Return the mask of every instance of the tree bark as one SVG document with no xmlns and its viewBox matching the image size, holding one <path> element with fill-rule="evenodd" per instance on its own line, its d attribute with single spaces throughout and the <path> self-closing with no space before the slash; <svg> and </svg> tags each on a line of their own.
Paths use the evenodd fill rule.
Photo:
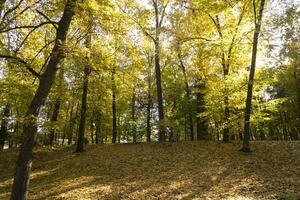
<svg viewBox="0 0 300 200">
<path fill-rule="evenodd" d="M 250 143 L 250 125 L 251 107 L 253 91 L 254 75 L 255 75 L 256 59 L 258 42 L 261 26 L 265 1 L 266 0 L 261 0 L 260 5 L 258 20 L 257 22 L 256 19 L 256 14 L 255 1 L 253 0 L 254 9 L 255 23 L 255 30 L 253 38 L 252 56 L 251 63 L 249 78 L 247 95 L 246 104 L 245 116 L 244 127 L 244 135 L 243 146 L 241 150 L 248 153 L 251 152 Z"/>
<path fill-rule="evenodd" d="M 63 44 L 66 40 L 66 38 L 71 21 L 74 14 L 74 9 L 76 0 L 68 0 L 65 7 L 63 15 L 59 23 L 58 30 L 57 30 L 55 43 L 48 63 L 46 66 L 46 70 L 40 79 L 39 85 L 34 97 L 31 102 L 26 114 L 25 119 L 22 137 L 22 143 L 17 161 L 11 196 L 12 200 L 27 200 L 27 195 L 29 183 L 29 177 L 32 164 L 32 152 L 34 144 L 34 140 L 37 129 L 37 119 L 39 114 L 40 108 L 44 103 L 49 93 L 54 81 L 56 74 L 58 68 L 57 67 L 60 62 L 64 57 L 64 49 Z"/>
</svg>

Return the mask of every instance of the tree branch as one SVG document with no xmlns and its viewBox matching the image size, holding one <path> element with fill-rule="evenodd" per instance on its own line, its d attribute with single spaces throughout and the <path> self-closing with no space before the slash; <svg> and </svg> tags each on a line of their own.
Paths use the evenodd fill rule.
<svg viewBox="0 0 300 200">
<path fill-rule="evenodd" d="M 36 10 L 38 13 L 39 14 L 43 17 L 49 22 L 53 25 L 56 30 L 58 29 L 58 23 L 54 21 L 53 21 L 47 16 L 45 14 L 38 10 Z"/>
<path fill-rule="evenodd" d="M 30 64 L 21 58 L 17 57 L 18 56 L 4 55 L 0 54 L 0 58 L 10 59 L 15 60 L 24 65 L 29 72 L 36 77 L 40 79 L 41 77 L 41 75 L 34 70 L 31 65 L 32 64 Z"/>
<path fill-rule="evenodd" d="M 30 25 L 20 26 L 16 26 L 11 28 L 5 29 L 7 30 L 1 30 L 0 28 L 0 33 L 3 33 L 18 29 L 29 29 L 31 28 L 36 29 L 40 27 L 48 24 L 52 24 L 52 22 L 42 22 L 41 24 L 35 25 Z"/>
</svg>

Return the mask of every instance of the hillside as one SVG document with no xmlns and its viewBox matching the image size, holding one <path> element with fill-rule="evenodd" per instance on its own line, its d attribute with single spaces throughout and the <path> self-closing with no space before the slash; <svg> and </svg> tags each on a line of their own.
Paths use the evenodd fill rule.
<svg viewBox="0 0 300 200">
<path fill-rule="evenodd" d="M 249 156 L 236 150 L 241 146 L 237 143 L 225 144 L 214 142 L 181 142 L 183 143 L 146 144 L 94 145 L 88 146 L 83 154 L 73 154 L 73 147 L 52 149 L 48 148 L 40 148 L 35 151 L 29 194 L 29 199 L 300 199 L 300 142 L 256 142 L 252 143 L 254 151 Z M 0 199 L 9 199 L 16 156 L 16 150 L 7 150 L 0 153 Z"/>
</svg>

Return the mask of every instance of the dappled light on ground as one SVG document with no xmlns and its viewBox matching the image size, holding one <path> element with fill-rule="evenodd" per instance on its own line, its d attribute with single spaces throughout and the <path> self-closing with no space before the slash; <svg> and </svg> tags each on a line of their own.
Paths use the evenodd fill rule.
<svg viewBox="0 0 300 200">
<path fill-rule="evenodd" d="M 214 142 L 182 142 L 184 143 L 108 145 L 88 146 L 87 151 L 81 154 L 73 154 L 71 148 L 53 150 L 45 149 L 39 149 L 34 154 L 33 171 L 30 184 L 29 199 L 231 199 L 251 200 L 256 199 L 274 199 L 282 197 L 288 197 L 292 199 L 300 198 L 300 180 L 300 142 L 257 142 L 253 143 L 254 152 L 248 155 L 238 151 L 240 145 L 236 143 L 226 144 Z M 0 199 L 9 199 L 16 154 L 15 150 L 8 150 L 1 153 L 0 162 L 1 173 L 0 178 Z"/>
</svg>

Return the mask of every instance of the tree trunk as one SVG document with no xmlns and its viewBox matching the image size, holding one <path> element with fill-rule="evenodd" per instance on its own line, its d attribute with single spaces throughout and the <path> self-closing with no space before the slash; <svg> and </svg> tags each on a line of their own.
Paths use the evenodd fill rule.
<svg viewBox="0 0 300 200">
<path fill-rule="evenodd" d="M 91 122 L 90 130 L 91 134 L 91 144 L 94 144 L 94 124 L 92 123 L 94 123 L 92 119 Z"/>
<path fill-rule="evenodd" d="M 102 144 L 103 142 L 101 131 L 101 112 L 100 112 L 97 114 L 96 115 L 97 118 L 95 122 L 96 129 L 95 136 L 95 141 L 97 145 L 99 142 L 99 138 Z"/>
<path fill-rule="evenodd" d="M 159 118 L 159 141 L 161 142 L 165 141 L 165 134 L 164 117 L 163 97 L 162 90 L 161 75 L 159 49 L 159 41 L 158 37 L 155 41 L 155 66 L 156 78 L 157 94 Z"/>
<path fill-rule="evenodd" d="M 84 68 L 83 90 L 81 105 L 80 119 L 78 131 L 77 145 L 75 153 L 76 152 L 82 152 L 84 151 L 85 137 L 84 139 L 85 132 L 86 118 L 87 104 L 88 86 L 89 76 L 91 72 L 91 69 L 88 63 L 87 63 L 85 67 Z M 91 45 L 92 35 L 92 21 L 90 18 L 89 31 L 86 37 L 85 44 L 86 48 L 88 48 L 89 49 Z M 85 62 L 90 62 L 88 60 Z M 85 58 L 88 59 L 87 57 Z"/>
<path fill-rule="evenodd" d="M 185 82 L 186 102 L 187 100 L 188 106 L 188 120 L 190 132 L 190 140 L 193 141 L 194 139 L 194 128 L 193 123 L 192 108 L 192 104 L 190 96 L 191 96 L 191 91 L 188 82 L 187 74 L 186 73 L 186 69 L 182 59 L 180 51 L 181 51 L 179 47 L 179 49 L 178 58 L 180 62 L 180 64 L 184 78 Z"/>
<path fill-rule="evenodd" d="M 147 127 L 147 142 L 150 143 L 151 141 L 151 101 L 152 103 L 151 99 L 151 95 L 149 90 L 148 94 L 147 105 L 147 117 L 146 121 Z"/>
<path fill-rule="evenodd" d="M 206 120 L 202 118 L 204 117 L 198 116 L 205 112 L 205 98 L 204 100 L 205 95 L 203 91 L 201 91 L 205 89 L 205 84 L 202 80 L 198 80 L 197 87 L 198 91 L 197 92 L 197 115 L 198 115 L 196 120 L 197 126 L 197 140 L 204 140 L 206 137 L 207 133 Z"/>
<path fill-rule="evenodd" d="M 77 114 L 78 110 L 78 105 L 76 106 L 75 104 L 76 113 L 74 117 L 73 116 L 74 106 L 75 102 L 73 102 L 70 113 L 69 123 L 68 134 L 68 145 L 71 145 L 72 144 L 73 136 L 73 129 Z"/>
<path fill-rule="evenodd" d="M 67 131 L 68 127 L 68 123 L 67 122 L 69 118 L 69 113 L 71 106 L 72 106 L 70 102 L 68 102 L 68 105 L 65 118 L 65 123 L 63 131 L 62 140 L 62 144 L 63 146 L 66 138 L 67 133 L 68 129 Z"/>
<path fill-rule="evenodd" d="M 1 121 L 0 136 L 0 150 L 2 150 L 3 149 L 5 144 L 5 140 L 7 139 L 7 133 L 8 135 L 7 131 L 8 127 L 7 128 L 8 122 L 8 118 L 10 114 L 10 106 L 8 105 L 7 104 L 4 108 L 3 113 L 3 117 Z"/>
<path fill-rule="evenodd" d="M 53 123 L 57 122 L 60 109 L 61 102 L 60 99 L 58 99 L 55 101 L 53 113 L 50 121 Z M 52 127 L 50 131 L 50 135 L 49 142 L 50 145 L 53 145 L 54 139 L 56 132 L 56 127 Z"/>
<path fill-rule="evenodd" d="M 241 150 L 248 153 L 251 152 L 250 144 L 249 139 L 250 141 L 250 125 L 251 105 L 252 101 L 254 77 L 255 73 L 256 61 L 257 48 L 258 44 L 258 40 L 260 32 L 264 8 L 265 0 L 261 0 L 260 4 L 260 8 L 259 12 L 258 21 L 256 21 L 256 11 L 255 7 L 254 5 L 255 22 L 255 30 L 253 38 L 252 57 L 250 71 L 249 78 L 247 95 L 246 104 L 244 131 L 244 135 L 243 146 Z M 254 4 L 255 6 L 255 1 L 253 0 L 253 6 Z"/>
<path fill-rule="evenodd" d="M 35 134 L 37 129 L 37 120 L 39 113 L 40 108 L 44 103 L 49 93 L 54 81 L 56 74 L 58 68 L 57 67 L 61 60 L 64 56 L 64 47 L 63 45 L 66 40 L 67 33 L 73 16 L 75 12 L 73 10 L 75 6 L 76 0 L 68 0 L 65 7 L 63 15 L 59 23 L 58 29 L 56 34 L 56 38 L 55 42 L 49 61 L 46 66 L 46 69 L 40 80 L 39 85 L 34 97 L 31 102 L 25 117 L 25 119 L 22 137 L 22 143 L 17 161 L 15 174 L 13 184 L 11 196 L 11 200 L 26 200 L 29 183 L 29 177 L 32 164 L 32 150 L 33 150 Z"/>
<path fill-rule="evenodd" d="M 230 115 L 229 106 L 228 97 L 226 93 L 225 95 L 224 100 L 224 104 L 225 110 L 224 108 L 225 120 L 225 126 L 223 134 L 223 142 L 228 143 L 229 141 L 229 119 Z"/>
<path fill-rule="evenodd" d="M 133 92 L 131 105 L 132 109 L 132 117 L 131 115 L 132 121 L 132 129 L 133 139 L 133 143 L 136 143 L 137 141 L 137 136 L 136 121 L 136 116 L 135 107 L 136 95 L 134 90 Z"/>
<path fill-rule="evenodd" d="M 113 68 L 112 75 L 112 79 L 111 77 L 112 81 L 112 111 L 113 117 L 112 124 L 113 122 L 112 126 L 113 124 L 112 131 L 112 143 L 115 144 L 117 139 L 117 118 L 116 113 L 117 115 L 116 110 L 116 93 L 115 76 L 115 68 Z"/>
<path fill-rule="evenodd" d="M 91 70 L 89 66 L 85 66 L 84 70 L 83 91 L 81 105 L 80 119 L 78 133 L 77 145 L 75 153 L 76 152 L 83 152 L 84 150 L 84 139 L 85 131 L 86 117 L 87 103 L 88 85 L 88 79 L 89 75 L 91 72 Z"/>
</svg>

